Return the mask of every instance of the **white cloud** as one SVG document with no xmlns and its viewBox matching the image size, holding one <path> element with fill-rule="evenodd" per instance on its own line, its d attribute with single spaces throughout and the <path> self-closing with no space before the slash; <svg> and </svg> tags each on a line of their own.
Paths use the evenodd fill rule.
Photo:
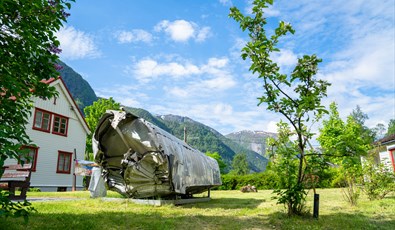
<svg viewBox="0 0 395 230">
<path fill-rule="evenodd" d="M 168 88 L 169 87 L 164 87 L 164 90 L 168 92 L 171 95 L 178 98 L 184 98 L 188 97 L 189 92 L 188 91 L 186 88 L 181 88 L 177 86 L 176 87 Z"/>
<path fill-rule="evenodd" d="M 130 43 L 143 42 L 148 43 L 152 42 L 153 38 L 152 34 L 144 30 L 138 29 L 134 29 L 136 30 L 128 31 L 120 31 L 116 32 L 115 36 L 119 43 L 123 44 L 124 43 Z"/>
<path fill-rule="evenodd" d="M 271 54 L 271 56 L 272 60 L 278 64 L 281 69 L 289 70 L 291 68 L 289 67 L 294 67 L 297 63 L 297 55 L 292 52 L 291 50 L 283 49 L 279 52 L 275 52 Z"/>
<path fill-rule="evenodd" d="M 219 0 L 219 1 L 222 5 L 227 6 L 233 5 L 232 1 L 230 0 Z"/>
<path fill-rule="evenodd" d="M 169 76 L 173 78 L 178 78 L 183 76 L 187 76 L 200 73 L 200 71 L 198 67 L 194 65 L 187 63 L 167 62 L 169 63 L 158 63 L 155 59 L 147 58 L 135 63 L 133 67 L 128 67 L 127 72 L 135 77 L 139 81 L 143 83 L 147 83 L 156 78 L 160 76 Z"/>
<path fill-rule="evenodd" d="M 183 20 L 176 20 L 172 22 L 167 20 L 163 20 L 156 25 L 154 29 L 157 33 L 163 31 L 170 36 L 171 39 L 176 42 L 186 42 L 191 39 L 193 39 L 198 42 L 202 42 L 206 40 L 210 35 L 210 27 L 206 27 L 200 28 L 199 27 L 196 23 Z"/>
<path fill-rule="evenodd" d="M 61 28 L 56 35 L 60 43 L 60 47 L 62 50 L 60 57 L 63 59 L 67 59 L 71 60 L 87 58 L 95 58 L 100 56 L 100 52 L 94 42 L 93 36 L 85 33 L 85 32 L 77 30 L 71 26 L 67 26 Z"/>
<path fill-rule="evenodd" d="M 135 85 L 117 85 L 110 88 L 100 88 L 95 90 L 95 92 L 98 97 L 107 98 L 112 97 L 117 102 L 124 106 L 135 107 L 140 108 L 143 106 L 141 102 L 146 100 L 150 98 L 145 94 L 137 91 L 139 86 Z"/>
<path fill-rule="evenodd" d="M 267 125 L 266 129 L 265 130 L 265 131 L 275 133 L 277 133 L 278 128 L 277 125 L 278 121 L 270 121 Z"/>
<path fill-rule="evenodd" d="M 196 41 L 198 42 L 202 42 L 206 40 L 210 35 L 211 31 L 210 32 L 210 27 L 204 27 L 198 31 L 196 37 Z"/>
</svg>

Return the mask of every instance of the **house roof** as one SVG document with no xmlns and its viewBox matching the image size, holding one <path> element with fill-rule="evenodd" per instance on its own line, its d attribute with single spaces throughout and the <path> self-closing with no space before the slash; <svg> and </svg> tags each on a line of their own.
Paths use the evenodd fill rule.
<svg viewBox="0 0 395 230">
<path fill-rule="evenodd" d="M 388 144 L 394 142 L 395 142 L 395 134 L 391 134 L 391 135 L 385 137 L 376 141 L 376 142 L 373 143 L 375 144 Z"/>
<path fill-rule="evenodd" d="M 61 88 L 62 88 L 65 93 L 66 98 L 73 107 L 78 119 L 88 134 L 90 133 L 90 130 L 88 125 L 78 106 L 72 96 L 66 85 L 61 76 L 57 77 L 59 78 L 51 78 L 46 80 L 42 80 L 43 83 L 54 85 L 58 83 L 58 81 Z"/>
</svg>

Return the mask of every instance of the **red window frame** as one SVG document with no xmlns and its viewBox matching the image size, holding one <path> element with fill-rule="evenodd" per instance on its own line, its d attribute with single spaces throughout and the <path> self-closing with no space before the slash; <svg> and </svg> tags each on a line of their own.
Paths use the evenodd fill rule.
<svg viewBox="0 0 395 230">
<path fill-rule="evenodd" d="M 20 149 L 29 149 L 31 152 L 31 150 L 35 151 L 33 153 L 33 161 L 28 160 L 25 157 L 21 156 L 21 160 L 22 160 L 26 159 L 28 161 L 25 161 L 25 163 L 29 163 L 33 165 L 32 166 L 31 170 L 35 172 L 36 171 L 37 159 L 38 155 L 38 151 L 39 147 L 31 146 L 24 146 Z M 29 155 L 30 157 L 30 153 L 29 151 Z"/>
<path fill-rule="evenodd" d="M 57 169 L 56 173 L 69 174 L 70 174 L 71 170 L 72 162 L 72 157 L 73 153 L 69 152 L 62 151 L 58 151 L 58 156 L 57 165 L 56 169 Z M 64 166 L 68 165 L 68 168 Z"/>
<path fill-rule="evenodd" d="M 33 128 L 32 129 L 50 133 L 51 123 L 52 114 L 49 112 L 41 109 L 35 108 L 33 124 Z M 44 120 L 44 118 L 43 120 L 45 114 L 49 115 L 48 124 L 47 123 L 47 128 L 43 128 Z M 35 120 L 38 119 L 38 114 L 39 112 L 42 113 L 41 118 L 40 124 L 38 127 L 37 123 L 39 123 Z"/>
<path fill-rule="evenodd" d="M 388 150 L 389 152 L 390 157 L 392 164 L 393 170 L 395 173 L 395 147 L 394 149 L 390 149 Z"/>
<path fill-rule="evenodd" d="M 37 108 L 35 108 L 33 124 L 33 129 L 36 130 L 50 133 L 52 128 L 52 134 L 54 134 L 67 137 L 68 132 L 69 118 L 64 116 L 41 109 Z M 48 124 L 46 128 L 43 128 L 44 124 L 44 118 L 43 120 L 44 115 L 47 115 Z M 41 123 L 38 125 L 36 124 Z M 41 116 L 41 118 L 38 117 Z"/>
<path fill-rule="evenodd" d="M 67 136 L 68 126 L 68 118 L 57 114 L 53 114 L 54 120 L 53 118 L 52 133 L 55 134 L 63 136 Z M 59 119 L 59 121 L 56 120 Z M 63 132 L 62 130 L 63 128 Z M 62 127 L 63 126 L 65 127 Z"/>
</svg>

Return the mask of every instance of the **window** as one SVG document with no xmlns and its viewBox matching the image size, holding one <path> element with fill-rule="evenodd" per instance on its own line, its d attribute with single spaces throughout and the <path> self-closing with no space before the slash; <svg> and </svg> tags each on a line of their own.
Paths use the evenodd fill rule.
<svg viewBox="0 0 395 230">
<path fill-rule="evenodd" d="M 393 169 L 395 172 L 395 149 L 391 149 L 392 150 L 389 150 L 390 156 L 392 163 Z"/>
<path fill-rule="evenodd" d="M 40 109 L 36 108 L 34 115 L 34 120 L 33 129 L 46 132 L 50 132 L 50 128 L 52 127 L 52 133 L 55 134 L 63 136 L 67 136 L 68 130 L 68 124 L 69 118 L 53 113 Z M 53 124 L 52 122 L 53 119 Z"/>
<path fill-rule="evenodd" d="M 57 174 L 58 173 L 70 174 L 71 169 L 71 165 L 72 153 L 68 152 L 59 151 L 58 154 L 57 170 Z"/>
<path fill-rule="evenodd" d="M 34 119 L 33 129 L 41 130 L 42 131 L 48 132 L 50 131 L 51 115 L 50 113 L 36 108 L 35 112 Z"/>
<path fill-rule="evenodd" d="M 61 115 L 54 115 L 54 119 L 52 133 L 66 136 L 67 135 L 68 119 L 68 118 L 60 116 Z"/>
<path fill-rule="evenodd" d="M 20 157 L 21 160 L 25 162 L 23 163 L 28 163 L 32 164 L 32 171 L 36 171 L 37 158 L 38 152 L 38 147 L 30 146 L 23 146 L 22 149 L 28 149 L 28 150 L 27 154 Z"/>
</svg>

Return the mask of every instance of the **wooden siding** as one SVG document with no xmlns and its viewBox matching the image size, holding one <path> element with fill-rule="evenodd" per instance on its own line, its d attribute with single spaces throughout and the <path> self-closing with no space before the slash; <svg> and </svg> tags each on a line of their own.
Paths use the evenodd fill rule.
<svg viewBox="0 0 395 230">
<path fill-rule="evenodd" d="M 64 174 L 56 173 L 57 169 L 58 151 L 73 152 L 76 148 L 77 159 L 84 159 L 85 145 L 87 132 L 87 128 L 81 118 L 77 113 L 79 113 L 70 99 L 68 92 L 61 84 L 63 84 L 60 79 L 51 84 L 55 86 L 59 94 L 54 104 L 54 98 L 48 100 L 44 100 L 39 98 L 34 98 L 34 106 L 26 128 L 26 132 L 34 143 L 39 147 L 37 157 L 36 171 L 32 172 L 31 181 L 31 187 L 61 187 L 71 187 L 73 179 L 73 171 L 69 174 Z M 35 107 L 41 109 L 70 118 L 69 119 L 67 136 L 52 134 L 53 118 L 52 120 L 50 133 L 32 129 L 33 125 Z M 82 176 L 76 176 L 76 186 L 82 188 Z M 72 171 L 74 168 L 74 162 L 72 162 Z"/>
</svg>

